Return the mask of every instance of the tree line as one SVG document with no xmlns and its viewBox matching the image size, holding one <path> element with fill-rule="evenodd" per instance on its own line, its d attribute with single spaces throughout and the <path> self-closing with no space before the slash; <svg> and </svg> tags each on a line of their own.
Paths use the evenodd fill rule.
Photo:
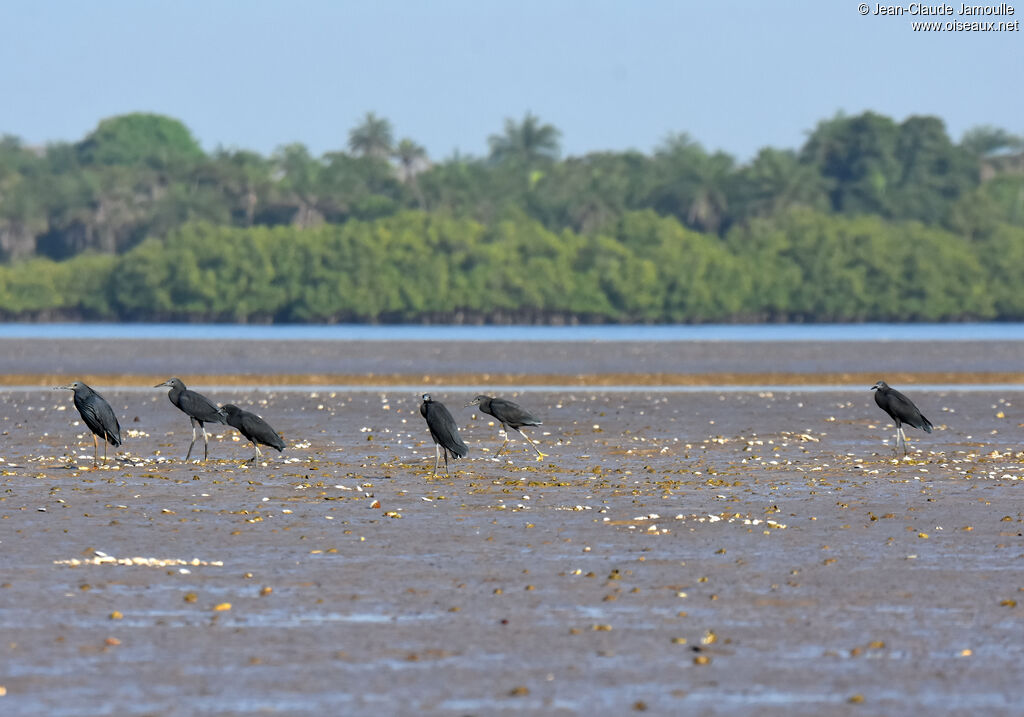
<svg viewBox="0 0 1024 717">
<path fill-rule="evenodd" d="M 743 165 L 724 152 L 710 152 L 686 135 L 672 135 L 653 152 L 605 152 L 561 159 L 558 130 L 529 114 L 489 138 L 487 157 L 454 156 L 434 163 L 413 139 L 396 140 L 390 122 L 371 113 L 349 132 L 347 149 L 314 157 L 302 144 L 286 145 L 269 157 L 242 150 L 203 151 L 185 125 L 169 117 L 135 114 L 106 119 L 82 141 L 31 148 L 10 135 L 0 140 L 0 315 L 6 318 L 222 321 L 670 321 L 1023 319 L 1024 301 L 1015 296 L 1024 268 L 1024 177 L 1020 138 L 996 127 L 976 128 L 954 143 L 937 117 L 911 117 L 901 122 L 872 113 L 822 120 L 798 150 L 764 149 Z"/>
<path fill-rule="evenodd" d="M 604 232 L 553 231 L 529 216 L 490 223 L 411 210 L 381 219 L 305 228 L 287 226 L 243 228 L 202 223 L 187 224 L 162 239 L 150 238 L 123 254 L 83 253 L 63 262 L 41 257 L 0 267 L 0 305 L 6 318 L 177 321 L 294 322 L 522 322 L 923 321 L 982 319 L 1024 319 L 1024 228 L 1002 223 L 982 238 L 969 238 L 915 221 L 893 222 L 874 216 L 841 216 L 806 208 L 795 208 L 730 229 L 723 238 L 687 228 L 677 219 L 646 210 L 627 212 Z"/>
</svg>

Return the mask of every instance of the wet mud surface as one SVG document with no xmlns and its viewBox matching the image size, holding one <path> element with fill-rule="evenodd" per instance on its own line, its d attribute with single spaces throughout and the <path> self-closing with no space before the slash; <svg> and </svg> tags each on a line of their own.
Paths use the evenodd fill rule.
<svg viewBox="0 0 1024 717">
<path fill-rule="evenodd" d="M 500 427 L 465 404 L 473 395 L 431 389 L 458 420 L 471 453 L 446 476 L 430 477 L 435 453 L 412 394 L 385 390 L 210 389 L 210 398 L 254 410 L 278 429 L 289 447 L 258 465 L 245 465 L 253 450 L 226 426 L 211 426 L 210 461 L 182 463 L 192 430 L 160 389 L 97 387 L 120 416 L 125 443 L 108 465 L 92 467 L 92 443 L 66 392 L 29 388 L 0 388 L 0 713 L 5 715 L 386 714 L 491 715 L 554 714 L 1017 715 L 1024 697 L 1020 617 L 1024 586 L 1022 431 L 1024 395 L 1013 391 L 916 391 L 903 386 L 937 428 L 930 436 L 910 429 L 911 457 L 893 459 L 893 429 L 866 390 L 664 392 L 655 387 L 627 391 L 527 389 L 515 398 L 545 421 L 528 432 L 547 455 L 539 461 L 520 438 L 499 458 Z"/>
</svg>

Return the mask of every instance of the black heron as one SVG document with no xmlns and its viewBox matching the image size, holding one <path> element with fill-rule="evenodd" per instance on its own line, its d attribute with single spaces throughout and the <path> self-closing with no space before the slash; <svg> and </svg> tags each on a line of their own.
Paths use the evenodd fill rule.
<svg viewBox="0 0 1024 717">
<path fill-rule="evenodd" d="M 905 457 L 907 454 L 907 441 L 902 427 L 903 423 L 931 434 L 933 426 L 930 421 L 924 417 L 912 401 L 900 392 L 888 386 L 885 382 L 880 380 L 869 390 L 875 391 L 874 398 L 876 403 L 895 423 L 897 431 L 894 453 L 897 451 L 902 438 Z"/>
<path fill-rule="evenodd" d="M 426 421 L 432 438 L 435 443 L 435 462 L 433 475 L 436 476 L 440 455 L 444 453 L 446 476 L 448 476 L 448 458 L 449 452 L 455 459 L 467 456 L 468 448 L 459 436 L 458 427 L 450 412 L 442 403 L 432 400 L 429 394 L 423 394 L 420 412 Z"/>
<path fill-rule="evenodd" d="M 227 423 L 241 432 L 243 436 L 251 442 L 256 452 L 249 462 L 253 462 L 262 457 L 259 444 L 268 446 L 281 452 L 285 447 L 285 443 L 277 432 L 264 420 L 259 416 L 251 412 L 242 409 L 232 404 L 224 404 L 221 408 L 226 414 Z"/>
<path fill-rule="evenodd" d="M 169 400 L 178 408 L 189 416 L 193 429 L 192 439 L 185 459 L 188 463 L 197 436 L 195 428 L 201 429 L 204 441 L 204 461 L 208 459 L 208 438 L 204 423 L 219 423 L 223 424 L 227 422 L 227 415 L 206 397 L 196 392 L 189 390 L 179 378 L 174 377 L 154 387 L 160 387 L 167 386 L 171 389 L 168 393 Z"/>
<path fill-rule="evenodd" d="M 494 417 L 501 423 L 505 436 L 505 442 L 495 455 L 500 455 L 510 440 L 509 428 L 516 430 L 531 446 L 536 451 L 538 458 L 542 458 L 544 454 L 540 451 L 531 439 L 520 429 L 524 426 L 535 426 L 542 425 L 541 421 L 514 402 L 501 398 L 496 398 L 484 395 L 478 395 L 466 406 L 477 405 L 481 411 Z"/>
<path fill-rule="evenodd" d="M 94 466 L 98 464 L 98 438 L 102 437 L 104 441 L 104 461 L 107 462 L 106 447 L 108 442 L 116 448 L 122 444 L 119 423 L 110 405 L 104 398 L 85 383 L 76 381 L 69 385 L 56 387 L 57 390 L 72 390 L 74 394 L 73 401 L 83 420 L 93 434 L 94 446 Z"/>
</svg>

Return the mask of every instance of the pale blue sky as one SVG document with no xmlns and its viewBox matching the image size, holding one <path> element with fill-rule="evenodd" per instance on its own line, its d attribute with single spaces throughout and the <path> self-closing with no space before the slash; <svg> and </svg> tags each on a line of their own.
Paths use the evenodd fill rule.
<svg viewBox="0 0 1024 717">
<path fill-rule="evenodd" d="M 252 149 L 267 154 L 280 145 L 298 140 L 317 154 L 346 147 L 348 132 L 368 110 L 390 119 L 398 137 L 412 137 L 438 159 L 453 153 L 485 155 L 487 136 L 501 131 L 505 117 L 521 118 L 528 109 L 563 131 L 563 154 L 577 155 L 601 149 L 651 151 L 671 132 L 687 132 L 710 149 L 723 149 L 745 160 L 763 146 L 798 147 L 817 122 L 841 110 L 851 115 L 869 109 L 900 119 L 915 113 L 942 117 L 955 138 L 974 125 L 991 124 L 1024 134 L 1024 93 L 1020 89 L 1024 55 L 1024 33 L 914 33 L 909 19 L 859 15 L 858 0 L 705 0 L 498 0 L 271 1 L 265 0 L 87 1 L 5 0 L 0 6 L 0 130 L 33 143 L 80 139 L 103 117 L 134 111 L 160 112 L 183 120 L 208 150 L 220 145 Z M 1011 20 L 1024 17 L 1023 3 Z"/>
</svg>

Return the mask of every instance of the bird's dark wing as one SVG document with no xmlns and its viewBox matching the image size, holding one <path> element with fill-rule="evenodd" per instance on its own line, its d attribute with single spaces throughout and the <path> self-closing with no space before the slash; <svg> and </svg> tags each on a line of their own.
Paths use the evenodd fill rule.
<svg viewBox="0 0 1024 717">
<path fill-rule="evenodd" d="M 101 437 L 115 447 L 121 445 L 120 427 L 115 415 L 108 402 L 99 395 L 94 392 L 80 399 L 76 392 L 74 401 L 85 423 L 94 434 Z"/>
<path fill-rule="evenodd" d="M 442 404 L 435 402 L 424 403 L 425 409 L 421 409 L 427 421 L 428 427 L 435 442 L 439 444 L 453 455 L 461 458 L 468 454 L 468 448 L 459 435 L 457 425 L 447 408 Z"/>
<path fill-rule="evenodd" d="M 189 416 L 203 422 L 218 423 L 226 423 L 226 414 L 206 397 L 196 392 L 186 389 L 177 396 L 176 405 Z"/>
<path fill-rule="evenodd" d="M 229 416 L 228 422 L 240 431 L 247 438 L 251 441 L 275 448 L 280 452 L 285 448 L 284 442 L 274 429 L 265 421 L 257 415 L 247 411 L 240 410 L 233 416 Z"/>
<path fill-rule="evenodd" d="M 915 428 L 931 433 L 932 425 L 921 413 L 914 403 L 902 393 L 896 390 L 888 390 L 886 397 L 890 415 L 896 417 L 901 421 Z"/>
<path fill-rule="evenodd" d="M 530 426 L 541 425 L 541 421 L 514 402 L 500 398 L 493 398 L 490 403 L 491 414 L 500 421 L 517 429 L 522 426 Z"/>
</svg>

